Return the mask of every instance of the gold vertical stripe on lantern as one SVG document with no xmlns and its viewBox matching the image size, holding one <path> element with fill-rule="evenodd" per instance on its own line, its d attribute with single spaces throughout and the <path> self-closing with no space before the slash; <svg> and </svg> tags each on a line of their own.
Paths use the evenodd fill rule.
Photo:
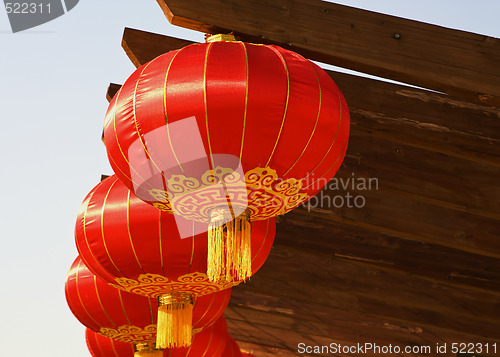
<svg viewBox="0 0 500 357">
<path fill-rule="evenodd" d="M 185 292 L 172 292 L 170 293 L 161 295 L 158 299 L 159 305 L 158 310 L 157 333 L 156 347 L 160 349 L 184 347 L 190 346 L 192 341 L 192 327 L 193 303 L 192 294 Z"/>
<path fill-rule="evenodd" d="M 207 275 L 210 281 L 218 282 L 223 281 L 245 280 L 252 275 L 251 264 L 251 226 L 249 213 L 245 211 L 235 219 L 233 214 L 229 208 L 218 207 L 213 209 L 210 214 L 208 245 Z"/>
</svg>

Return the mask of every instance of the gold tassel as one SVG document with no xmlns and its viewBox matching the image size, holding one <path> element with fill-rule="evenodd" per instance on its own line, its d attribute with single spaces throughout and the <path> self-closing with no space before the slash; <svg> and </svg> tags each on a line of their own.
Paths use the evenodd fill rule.
<svg viewBox="0 0 500 357">
<path fill-rule="evenodd" d="M 250 216 L 247 211 L 235 218 L 231 211 L 226 208 L 214 208 L 210 213 L 208 244 L 208 250 L 207 273 L 209 280 L 215 282 L 224 281 L 231 282 L 235 280 L 240 281 L 248 279 L 252 275 L 251 264 L 251 229 Z"/>
<path fill-rule="evenodd" d="M 162 357 L 163 355 L 163 351 L 155 348 L 155 344 L 153 343 L 141 343 L 135 345 L 135 350 L 134 357 Z"/>
<path fill-rule="evenodd" d="M 191 345 L 192 339 L 192 323 L 193 303 L 192 294 L 185 292 L 174 292 L 162 295 L 158 299 L 159 304 L 158 311 L 157 334 L 156 347 L 160 349 L 170 348 L 187 347 Z"/>
</svg>

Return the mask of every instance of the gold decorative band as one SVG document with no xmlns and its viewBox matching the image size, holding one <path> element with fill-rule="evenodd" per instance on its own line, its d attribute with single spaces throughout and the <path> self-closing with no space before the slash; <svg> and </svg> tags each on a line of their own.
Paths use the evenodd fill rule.
<svg viewBox="0 0 500 357">
<path fill-rule="evenodd" d="M 224 168 L 219 166 L 212 170 L 208 170 L 198 178 L 181 175 L 172 175 L 167 181 L 168 191 L 153 189 L 148 191 L 153 205 L 159 209 L 178 215 L 191 220 L 208 223 L 211 211 L 215 208 L 228 205 L 228 201 L 235 207 L 246 207 L 252 221 L 269 219 L 269 218 L 287 213 L 308 199 L 308 194 L 301 192 L 304 185 L 303 181 L 295 178 L 285 179 L 279 178 L 275 170 L 268 167 L 264 168 L 259 167 L 246 172 L 243 176 L 230 168 Z"/>
<path fill-rule="evenodd" d="M 152 324 L 141 328 L 136 326 L 130 325 L 124 325 L 119 327 L 115 329 L 102 327 L 99 332 L 101 334 L 105 336 L 122 342 L 131 343 L 137 343 L 150 342 L 155 341 L 156 337 L 157 328 L 156 324 Z"/>
<path fill-rule="evenodd" d="M 154 298 L 173 292 L 188 292 L 195 296 L 200 296 L 214 293 L 229 288 L 238 284 L 237 282 L 225 282 L 227 281 L 213 282 L 209 281 L 208 276 L 203 273 L 197 272 L 181 276 L 174 280 L 157 274 L 142 274 L 135 279 L 123 278 L 116 278 L 116 284 L 109 284 L 115 287 L 122 290 Z"/>
</svg>

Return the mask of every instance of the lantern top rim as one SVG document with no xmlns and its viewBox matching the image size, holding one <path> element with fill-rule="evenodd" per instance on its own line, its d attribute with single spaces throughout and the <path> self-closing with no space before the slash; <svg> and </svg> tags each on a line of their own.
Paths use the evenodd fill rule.
<svg viewBox="0 0 500 357">
<path fill-rule="evenodd" d="M 215 34 L 207 37 L 206 40 L 207 43 L 214 42 L 237 42 L 236 38 L 235 37 L 233 34 Z"/>
</svg>

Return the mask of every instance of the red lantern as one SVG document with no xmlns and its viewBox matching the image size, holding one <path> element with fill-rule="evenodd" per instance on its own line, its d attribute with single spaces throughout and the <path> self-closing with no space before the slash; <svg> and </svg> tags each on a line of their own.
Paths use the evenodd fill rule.
<svg viewBox="0 0 500 357">
<path fill-rule="evenodd" d="M 158 305 L 157 299 L 150 299 L 142 296 L 121 291 L 109 285 L 103 280 L 93 274 L 83 263 L 79 256 L 74 262 L 68 274 L 65 289 L 67 302 L 72 312 L 82 324 L 94 331 L 108 337 L 122 342 L 133 343 L 137 346 L 144 344 L 149 348 L 156 337 L 156 320 Z M 230 290 L 224 290 L 213 294 L 195 298 L 192 321 L 195 331 L 199 331 L 212 325 L 222 314 L 229 301 L 230 295 Z"/>
<path fill-rule="evenodd" d="M 86 338 L 88 349 L 93 357 L 108 357 L 112 356 L 121 357 L 131 357 L 144 355 L 142 356 L 154 357 L 155 353 L 159 357 L 223 357 L 229 343 L 227 331 L 227 326 L 223 317 L 221 317 L 211 326 L 194 335 L 193 342 L 191 346 L 187 348 L 182 348 L 159 350 L 152 350 L 148 344 L 139 345 L 139 352 L 133 344 L 121 342 L 96 333 L 88 328 L 86 330 Z"/>
<path fill-rule="evenodd" d="M 75 234 L 78 251 L 86 265 L 96 274 L 119 289 L 159 299 L 159 309 L 157 344 L 161 348 L 185 346 L 190 344 L 191 301 L 194 297 L 213 293 L 233 286 L 235 282 L 209 282 L 206 273 L 207 247 L 207 232 L 197 234 L 202 223 L 188 221 L 156 209 L 135 197 L 116 177 L 112 176 L 99 183 L 89 194 L 83 203 L 77 219 Z M 273 219 L 258 222 L 254 225 L 252 235 L 252 272 L 258 270 L 267 258 L 274 239 L 275 223 Z M 187 225 L 192 236 L 183 239 L 178 230 Z"/>
<path fill-rule="evenodd" d="M 319 192 L 340 167 L 347 148 L 350 118 L 346 102 L 332 79 L 320 67 L 297 54 L 279 47 L 239 42 L 226 36 L 220 41 L 192 45 L 160 56 L 135 71 L 123 85 L 110 104 L 104 124 L 104 137 L 109 159 L 116 175 L 141 199 L 161 209 L 192 220 L 209 223 L 210 235 L 208 274 L 213 281 L 224 275 L 224 252 L 235 247 L 238 273 L 245 277 L 250 275 L 247 267 L 250 221 L 264 220 L 288 212 Z"/>
<path fill-rule="evenodd" d="M 133 357 L 135 350 L 134 345 L 130 343 L 123 342 L 106 337 L 86 328 L 85 334 L 87 346 L 89 351 L 93 357 L 107 357 L 111 356 L 124 357 Z"/>
<path fill-rule="evenodd" d="M 229 335 L 228 334 L 228 339 L 226 345 L 226 347 L 221 357 L 241 357 L 242 355 L 239 347 L 234 339 Z"/>
</svg>

